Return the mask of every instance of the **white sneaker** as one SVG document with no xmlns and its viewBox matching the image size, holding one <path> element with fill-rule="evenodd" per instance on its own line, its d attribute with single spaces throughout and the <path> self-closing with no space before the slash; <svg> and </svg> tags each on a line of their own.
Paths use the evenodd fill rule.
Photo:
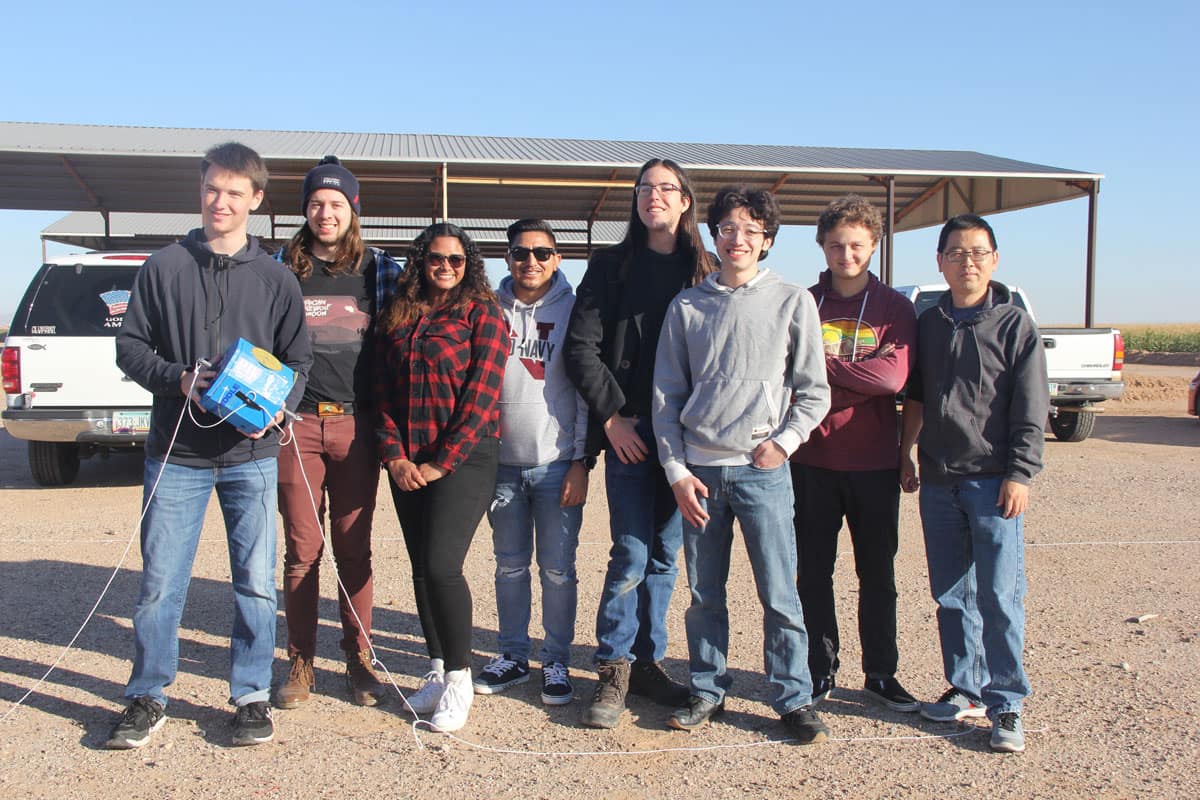
<svg viewBox="0 0 1200 800">
<path fill-rule="evenodd" d="M 445 689 L 437 706 L 430 720 L 432 727 L 443 732 L 451 732 L 459 730 L 465 726 L 474 695 L 470 668 L 446 672 L 445 678 Z"/>
<path fill-rule="evenodd" d="M 437 707 L 445 691 L 446 685 L 444 673 L 432 670 L 424 676 L 420 688 L 406 698 L 409 706 L 415 713 L 422 716 L 432 713 Z"/>
</svg>

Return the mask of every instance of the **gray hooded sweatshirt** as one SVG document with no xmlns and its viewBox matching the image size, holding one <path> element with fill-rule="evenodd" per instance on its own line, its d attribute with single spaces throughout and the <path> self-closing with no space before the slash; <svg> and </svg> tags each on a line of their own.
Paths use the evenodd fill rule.
<svg viewBox="0 0 1200 800">
<path fill-rule="evenodd" d="M 658 345 L 655 374 L 653 425 L 661 463 L 672 485 L 690 474 L 687 464 L 706 466 L 746 465 L 752 463 L 755 447 L 771 439 L 789 456 L 804 442 L 829 411 L 830 400 L 819 315 L 811 294 L 806 289 L 788 283 L 764 268 L 753 279 L 734 290 L 720 284 L 715 273 L 698 285 L 681 292 L 669 306 Z"/>
<path fill-rule="evenodd" d="M 560 270 L 553 276 L 550 291 L 535 303 L 527 305 L 516 298 L 512 290 L 513 278 L 506 275 L 499 284 L 498 294 L 501 307 L 510 329 L 510 347 L 499 404 L 501 438 L 499 463 L 511 466 L 539 466 L 562 460 L 584 459 L 587 428 L 587 406 L 565 374 L 562 344 L 575 298 L 570 284 Z"/>
</svg>

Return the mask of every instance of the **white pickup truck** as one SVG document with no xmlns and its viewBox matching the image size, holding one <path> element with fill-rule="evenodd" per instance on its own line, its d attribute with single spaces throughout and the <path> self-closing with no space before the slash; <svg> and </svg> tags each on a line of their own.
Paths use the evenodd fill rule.
<svg viewBox="0 0 1200 800">
<path fill-rule="evenodd" d="M 115 336 L 122 323 L 135 274 L 148 255 L 144 253 L 91 253 L 53 258 L 38 270 L 17 309 L 4 343 L 2 369 L 6 406 L 1 415 L 6 429 L 13 437 L 28 440 L 28 458 L 35 482 L 48 486 L 69 484 L 76 478 L 81 458 L 121 449 L 142 448 L 149 431 L 151 395 L 124 375 L 115 364 Z"/>
<path fill-rule="evenodd" d="M 1056 438 L 1067 443 L 1085 440 L 1093 431 L 1096 413 L 1103 409 L 1098 404 L 1119 398 L 1124 388 L 1122 376 L 1124 345 L 1120 331 L 1112 328 L 1038 328 L 1045 346 L 1051 407 L 1050 427 Z M 935 304 L 948 287 L 944 284 L 896 286 L 896 290 L 905 295 L 914 305 L 918 315 Z M 1015 303 L 1033 315 L 1033 311 L 1026 295 L 1019 287 L 1009 286 Z"/>
</svg>

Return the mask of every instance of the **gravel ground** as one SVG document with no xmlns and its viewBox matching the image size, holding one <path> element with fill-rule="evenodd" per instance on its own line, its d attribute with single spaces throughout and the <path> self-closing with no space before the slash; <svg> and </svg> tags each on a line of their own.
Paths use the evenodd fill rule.
<svg viewBox="0 0 1200 800">
<path fill-rule="evenodd" d="M 779 742 L 784 732 L 762 697 L 761 618 L 744 554 L 737 546 L 730 583 L 732 691 L 725 716 L 709 728 L 691 734 L 666 730 L 667 711 L 636 698 L 616 731 L 585 730 L 577 721 L 591 689 L 592 623 L 606 559 L 607 519 L 601 473 L 594 474 L 579 556 L 580 606 L 574 662 L 577 701 L 559 709 L 541 706 L 536 679 L 503 695 L 478 697 L 461 739 L 413 730 L 396 695 L 380 710 L 349 705 L 342 679 L 331 565 L 323 577 L 322 634 L 315 699 L 299 710 L 278 712 L 276 741 L 253 749 L 231 747 L 227 700 L 229 573 L 219 512 L 211 507 L 181 632 L 181 659 L 166 726 L 139 751 L 107 752 L 101 747 L 121 702 L 132 651 L 130 618 L 141 568 L 136 542 L 72 651 L 62 654 L 131 541 L 140 493 L 140 458 L 86 462 L 75 486 L 47 491 L 31 484 L 22 443 L 0 432 L 0 608 L 0 789 L 6 797 L 103 798 L 150 797 L 570 797 L 575 799 L 648 797 L 975 797 L 985 793 L 1052 798 L 1200 797 L 1200 601 L 1192 574 L 1200 549 L 1196 528 L 1200 422 L 1183 414 L 1183 390 L 1195 367 L 1128 366 L 1128 400 L 1109 404 L 1093 438 L 1076 445 L 1047 441 L 1047 469 L 1035 484 L 1027 525 L 1029 591 L 1026 665 L 1035 691 L 1026 708 L 1028 752 L 1016 757 L 990 753 L 987 725 L 936 724 L 872 705 L 859 689 L 853 558 L 844 539 L 837 579 L 844 629 L 842 684 L 820 709 L 835 739 L 806 749 Z M 401 691 L 411 691 L 427 663 L 411 599 L 410 573 L 387 491 L 380 493 L 374 544 L 377 583 L 375 644 Z M 897 560 L 902 682 L 919 697 L 931 701 L 944 689 L 915 497 L 902 501 L 901 550 Z M 484 522 L 467 563 L 474 594 L 477 667 L 495 647 L 496 621 L 488 530 Z M 682 680 L 687 670 L 683 622 L 687 588 L 681 575 L 670 615 L 669 670 Z M 61 662 L 18 708 L 15 704 L 61 656 Z M 276 674 L 287 667 L 280 649 Z"/>
</svg>

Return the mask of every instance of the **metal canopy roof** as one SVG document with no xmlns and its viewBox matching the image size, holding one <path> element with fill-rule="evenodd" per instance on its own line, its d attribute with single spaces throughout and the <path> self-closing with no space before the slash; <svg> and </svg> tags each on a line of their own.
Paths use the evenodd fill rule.
<svg viewBox="0 0 1200 800">
<path fill-rule="evenodd" d="M 271 175 L 262 209 L 272 229 L 297 212 L 303 174 L 325 154 L 337 154 L 360 181 L 364 213 L 383 217 L 511 220 L 528 216 L 579 221 L 587 231 L 598 221 L 626 222 L 630 212 L 630 189 L 641 164 L 651 157 L 670 157 L 687 167 L 702 205 L 725 183 L 742 182 L 773 189 L 781 205 L 784 224 L 812 225 L 830 199 L 855 191 L 883 208 L 889 224 L 881 252 L 881 278 L 891 282 L 891 234 L 938 224 L 957 213 L 989 214 L 1089 196 L 1087 322 L 1093 308 L 1095 212 L 1100 174 L 1040 165 L 968 151 L 910 150 L 401 134 L 159 128 L 0 122 L 0 208 L 100 212 L 111 232 L 111 212 L 197 213 L 199 159 L 210 146 L 233 139 L 256 149 L 266 160 Z"/>
</svg>

